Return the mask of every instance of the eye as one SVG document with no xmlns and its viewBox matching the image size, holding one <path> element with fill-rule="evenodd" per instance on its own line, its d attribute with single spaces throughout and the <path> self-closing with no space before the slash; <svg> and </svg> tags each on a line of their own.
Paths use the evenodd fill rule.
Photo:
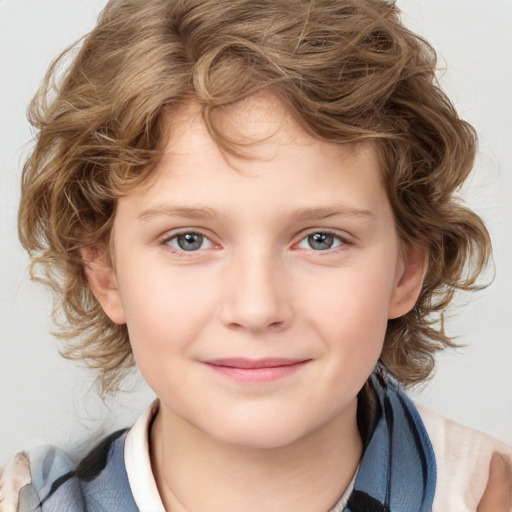
<svg viewBox="0 0 512 512">
<path fill-rule="evenodd" d="M 344 240 L 340 237 L 332 233 L 328 232 L 323 232 L 319 231 L 310 234 L 301 240 L 297 247 L 304 249 L 312 249 L 316 251 L 324 251 L 336 248 L 344 244 Z"/>
<path fill-rule="evenodd" d="M 190 252 L 206 249 L 213 247 L 212 242 L 208 238 L 201 234 L 196 232 L 183 232 L 166 239 L 165 243 L 176 250 Z"/>
</svg>

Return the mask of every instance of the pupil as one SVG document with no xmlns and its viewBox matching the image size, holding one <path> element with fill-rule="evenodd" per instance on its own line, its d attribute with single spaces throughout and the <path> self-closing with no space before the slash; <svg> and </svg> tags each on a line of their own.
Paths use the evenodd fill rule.
<svg viewBox="0 0 512 512">
<path fill-rule="evenodd" d="M 187 251 L 191 251 L 196 250 L 200 248 L 203 242 L 203 236 L 197 233 L 187 233 L 178 236 L 177 240 L 179 247 L 183 250 Z"/>
<path fill-rule="evenodd" d="M 333 244 L 333 236 L 327 233 L 315 233 L 315 234 L 308 236 L 308 242 L 310 246 L 314 249 L 319 250 L 326 250 L 331 248 Z"/>
</svg>

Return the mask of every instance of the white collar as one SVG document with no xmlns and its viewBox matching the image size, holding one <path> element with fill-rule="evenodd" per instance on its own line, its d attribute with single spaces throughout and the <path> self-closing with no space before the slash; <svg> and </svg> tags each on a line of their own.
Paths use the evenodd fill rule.
<svg viewBox="0 0 512 512">
<path fill-rule="evenodd" d="M 126 469 L 131 490 L 137 507 L 145 512 L 165 512 L 165 508 L 160 497 L 153 474 L 149 452 L 149 431 L 151 423 L 158 409 L 159 404 L 157 399 L 147 408 L 128 432 L 125 440 L 124 455 Z"/>
</svg>

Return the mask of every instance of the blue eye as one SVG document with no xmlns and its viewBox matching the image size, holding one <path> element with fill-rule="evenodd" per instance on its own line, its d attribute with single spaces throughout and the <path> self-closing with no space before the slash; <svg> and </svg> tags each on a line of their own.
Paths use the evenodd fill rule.
<svg viewBox="0 0 512 512">
<path fill-rule="evenodd" d="M 197 251 L 203 249 L 207 249 L 213 246 L 212 242 L 202 234 L 194 232 L 184 232 L 176 235 L 170 238 L 166 242 L 166 244 L 180 251 L 184 251 L 188 252 Z"/>
<path fill-rule="evenodd" d="M 305 237 L 297 246 L 304 249 L 312 249 L 316 251 L 324 251 L 338 247 L 344 244 L 344 241 L 339 237 L 329 232 L 315 232 Z"/>
</svg>

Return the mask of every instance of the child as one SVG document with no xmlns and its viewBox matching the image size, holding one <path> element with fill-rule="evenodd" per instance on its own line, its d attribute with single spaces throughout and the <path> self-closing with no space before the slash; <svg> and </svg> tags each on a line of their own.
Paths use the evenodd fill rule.
<svg viewBox="0 0 512 512">
<path fill-rule="evenodd" d="M 458 289 L 471 290 L 490 256 L 489 236 L 480 218 L 452 198 L 472 168 L 476 142 L 473 129 L 461 119 L 435 83 L 433 49 L 401 25 L 395 7 L 379 0 L 221 2 L 210 0 L 111 0 L 55 92 L 51 86 L 59 68 L 52 67 L 30 113 L 38 133 L 36 146 L 24 169 L 19 236 L 56 294 L 67 321 L 60 334 L 68 340 L 66 356 L 85 360 L 98 371 L 103 391 L 113 391 L 133 361 L 158 398 L 129 431 L 114 432 L 75 465 L 55 448 L 16 457 L 2 475 L 3 506 L 27 510 L 190 511 L 346 511 L 510 510 L 511 450 L 505 445 L 415 407 L 400 387 L 423 382 L 432 372 L 435 353 L 453 344 L 436 321 Z"/>
</svg>

